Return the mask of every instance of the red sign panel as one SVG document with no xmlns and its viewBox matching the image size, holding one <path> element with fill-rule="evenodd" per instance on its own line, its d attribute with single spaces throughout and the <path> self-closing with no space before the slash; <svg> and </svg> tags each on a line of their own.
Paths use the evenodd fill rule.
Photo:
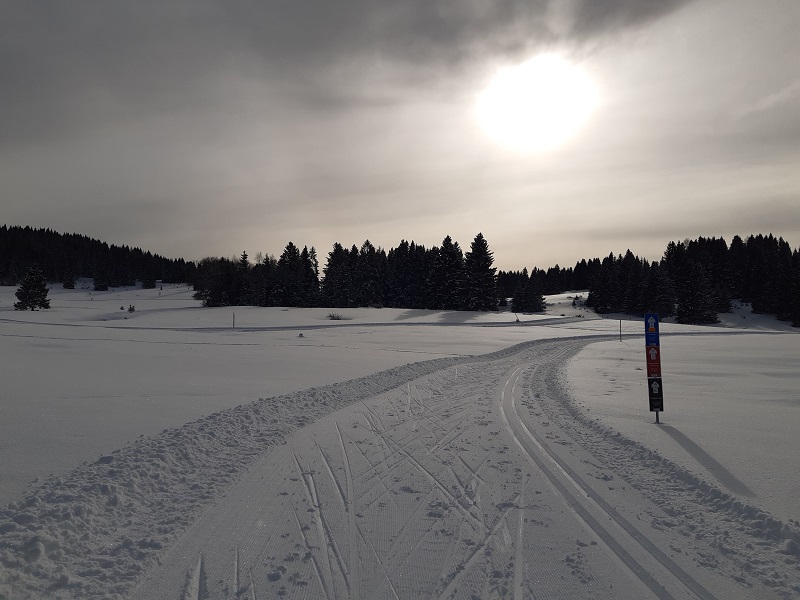
<svg viewBox="0 0 800 600">
<path fill-rule="evenodd" d="M 648 378 L 657 377 L 661 377 L 660 348 L 656 346 L 650 346 L 646 348 L 646 354 L 647 376 Z"/>
</svg>

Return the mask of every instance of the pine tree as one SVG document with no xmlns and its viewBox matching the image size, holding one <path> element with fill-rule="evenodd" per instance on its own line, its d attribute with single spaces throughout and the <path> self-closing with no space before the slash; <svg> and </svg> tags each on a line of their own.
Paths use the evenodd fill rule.
<svg viewBox="0 0 800 600">
<path fill-rule="evenodd" d="M 467 310 L 480 311 L 497 310 L 497 294 L 495 273 L 496 269 L 492 267 L 493 261 L 493 253 L 489 251 L 488 244 L 482 233 L 478 233 L 472 243 L 470 251 L 465 256 L 464 284 L 462 294 L 463 308 Z"/>
<path fill-rule="evenodd" d="M 688 324 L 714 324 L 719 322 L 716 310 L 718 300 L 715 295 L 713 286 L 703 266 L 695 261 L 689 263 L 688 270 L 678 291 L 676 316 L 679 323 Z"/>
<path fill-rule="evenodd" d="M 278 260 L 276 272 L 277 288 L 276 292 L 279 306 L 294 307 L 303 306 L 303 280 L 304 270 L 301 252 L 295 244 L 289 242 Z"/>
<path fill-rule="evenodd" d="M 431 256 L 430 252 L 423 244 L 416 244 L 413 240 L 409 248 L 409 260 L 410 260 L 408 272 L 410 285 L 409 289 L 411 301 L 409 307 L 417 309 L 426 308 L 428 301 L 428 283 L 431 266 Z"/>
<path fill-rule="evenodd" d="M 212 258 L 208 257 L 201 260 L 198 264 L 194 287 L 195 291 L 194 298 L 202 301 L 204 306 L 211 307 L 229 306 L 236 303 L 232 301 L 233 291 L 236 287 L 237 273 L 237 263 L 225 258 Z"/>
<path fill-rule="evenodd" d="M 730 278 L 730 293 L 732 298 L 741 299 L 747 297 L 744 288 L 745 283 L 744 278 L 747 267 L 747 250 L 744 242 L 740 236 L 736 235 L 732 240 L 727 254 L 726 261 Z"/>
<path fill-rule="evenodd" d="M 100 261 L 95 267 L 93 275 L 94 287 L 94 291 L 107 291 L 109 288 L 109 281 L 108 268 L 104 261 Z"/>
<path fill-rule="evenodd" d="M 73 270 L 70 266 L 66 266 L 64 271 L 62 284 L 64 289 L 75 289 L 76 278 L 75 274 Z"/>
<path fill-rule="evenodd" d="M 503 301 L 507 303 L 508 299 L 513 299 L 519 287 L 519 283 L 521 276 L 521 271 L 510 271 L 498 270 L 497 275 L 497 284 L 498 296 L 502 306 L 504 306 Z"/>
<path fill-rule="evenodd" d="M 15 294 L 19 301 L 14 304 L 14 310 L 36 310 L 37 308 L 50 309 L 50 301 L 47 297 L 48 291 L 44 275 L 37 264 L 33 264 L 28 270 L 20 283 L 20 287 Z"/>
<path fill-rule="evenodd" d="M 389 250 L 387 257 L 386 302 L 387 306 L 398 308 L 409 308 L 413 306 L 414 298 L 414 275 L 412 267 L 413 252 L 411 244 L 406 240 L 401 240 L 398 246 Z"/>
<path fill-rule="evenodd" d="M 662 318 L 673 316 L 675 312 L 675 306 L 676 300 L 674 287 L 669 277 L 664 269 L 657 263 L 653 263 L 648 272 L 642 299 L 643 309 L 646 312 L 655 312 Z"/>
<path fill-rule="evenodd" d="M 526 295 L 526 291 L 529 281 L 528 269 L 524 267 L 520 275 L 517 279 L 517 285 L 513 294 L 511 310 L 515 313 L 520 312 L 528 312 L 529 310 Z"/>
<path fill-rule="evenodd" d="M 794 327 L 800 327 L 800 250 L 795 250 L 792 255 L 791 288 L 789 303 L 789 317 Z"/>
<path fill-rule="evenodd" d="M 546 304 L 543 292 L 543 284 L 542 282 L 544 273 L 540 270 L 534 269 L 527 283 L 524 294 L 528 312 L 544 312 L 546 309 Z"/>
<path fill-rule="evenodd" d="M 258 253 L 255 266 L 251 269 L 249 278 L 252 284 L 254 305 L 265 307 L 268 306 L 274 306 L 278 304 L 276 291 L 277 285 L 276 277 L 277 265 L 277 259 L 272 255 L 263 256 Z"/>
<path fill-rule="evenodd" d="M 621 288 L 619 295 L 622 311 L 628 314 L 642 315 L 644 311 L 642 307 L 642 297 L 644 285 L 646 277 L 646 270 L 649 266 L 642 261 L 628 249 L 625 255 L 618 265 Z"/>
<path fill-rule="evenodd" d="M 617 311 L 617 287 L 615 284 L 615 272 L 617 269 L 617 262 L 612 252 L 598 265 L 590 287 L 586 302 L 586 306 L 592 307 L 599 315 Z"/>
<path fill-rule="evenodd" d="M 546 309 L 546 304 L 543 292 L 543 282 L 548 275 L 535 267 L 529 278 L 526 267 L 524 268 L 519 277 L 518 284 L 513 297 L 512 308 L 513 312 L 523 312 L 527 313 L 538 312 L 544 312 Z"/>
<path fill-rule="evenodd" d="M 141 283 L 142 289 L 155 289 L 158 277 L 155 269 L 151 267 L 145 270 L 141 277 Z"/>
<path fill-rule="evenodd" d="M 429 275 L 429 307 L 436 310 L 457 310 L 461 307 L 459 293 L 463 285 L 464 259 L 462 251 L 457 242 L 453 242 L 449 235 L 444 238 L 441 248 L 432 255 L 433 265 Z"/>
<path fill-rule="evenodd" d="M 250 272 L 252 267 L 250 264 L 247 252 L 243 251 L 236 265 L 235 274 L 233 281 L 233 285 L 230 294 L 230 304 L 238 306 L 249 306 L 255 304 L 252 285 L 250 279 Z"/>
<path fill-rule="evenodd" d="M 326 306 L 338 308 L 349 307 L 351 304 L 350 300 L 351 276 L 348 253 L 339 242 L 335 242 L 332 250 L 328 255 L 327 263 L 323 270 L 322 292 L 323 300 Z"/>
<path fill-rule="evenodd" d="M 380 248 L 376 249 L 369 240 L 365 240 L 355 258 L 353 271 L 354 303 L 358 306 L 368 306 L 379 307 L 383 305 L 383 294 L 386 266 L 386 257 L 384 251 Z"/>
<path fill-rule="evenodd" d="M 313 307 L 318 305 L 319 301 L 319 266 L 315 248 L 312 246 L 310 250 L 305 245 L 300 255 L 302 275 L 301 288 L 301 306 L 308 307 Z"/>
<path fill-rule="evenodd" d="M 577 262 L 573 270 L 573 274 L 570 286 L 571 289 L 576 290 L 583 290 L 588 289 L 590 283 L 589 268 L 586 259 L 582 259 L 581 261 Z"/>
</svg>

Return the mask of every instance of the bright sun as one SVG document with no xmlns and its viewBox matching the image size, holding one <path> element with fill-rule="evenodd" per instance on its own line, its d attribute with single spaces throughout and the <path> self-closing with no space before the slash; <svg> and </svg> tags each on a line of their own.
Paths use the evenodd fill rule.
<svg viewBox="0 0 800 600">
<path fill-rule="evenodd" d="M 585 124 L 596 105 L 597 95 L 593 82 L 582 70 L 556 54 L 542 54 L 522 64 L 499 71 L 487 87 L 479 96 L 476 107 L 478 121 L 491 137 L 504 146 L 526 153 L 547 151 L 562 144 L 570 138 Z"/>
</svg>

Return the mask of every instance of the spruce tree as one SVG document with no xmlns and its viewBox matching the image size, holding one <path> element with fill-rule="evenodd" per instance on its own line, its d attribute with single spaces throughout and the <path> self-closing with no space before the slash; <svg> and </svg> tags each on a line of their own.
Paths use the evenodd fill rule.
<svg viewBox="0 0 800 600">
<path fill-rule="evenodd" d="M 398 308 L 409 308 L 413 307 L 414 289 L 414 275 L 412 265 L 412 245 L 406 240 L 401 240 L 398 246 L 389 250 L 387 258 L 386 294 L 385 298 L 387 306 Z"/>
<path fill-rule="evenodd" d="M 718 301 L 714 293 L 714 289 L 704 267 L 698 263 L 693 261 L 689 263 L 688 270 L 677 293 L 677 307 L 676 314 L 678 322 L 684 324 L 714 324 L 719 322 L 716 310 Z"/>
<path fill-rule="evenodd" d="M 250 276 L 251 266 L 249 262 L 249 258 L 246 251 L 243 251 L 236 265 L 232 288 L 230 292 L 230 304 L 238 306 L 245 306 L 254 305 L 253 291 L 250 280 Z"/>
<path fill-rule="evenodd" d="M 493 254 L 489 249 L 488 244 L 482 233 L 478 233 L 472 243 L 470 251 L 465 254 L 464 285 L 462 292 L 463 309 L 467 310 L 480 311 L 497 310 L 497 294 L 495 273 L 496 269 L 492 267 L 493 261 Z"/>
<path fill-rule="evenodd" d="M 109 276 L 107 262 L 104 259 L 96 264 L 93 274 L 93 280 L 94 284 L 93 289 L 96 291 L 107 291 L 109 288 Z"/>
<path fill-rule="evenodd" d="M 252 283 L 254 304 L 258 306 L 274 306 L 278 304 L 276 291 L 277 285 L 276 277 L 277 265 L 277 260 L 273 255 L 261 256 L 257 255 L 256 264 L 251 270 L 249 279 Z"/>
<path fill-rule="evenodd" d="M 333 308 L 350 307 L 351 274 L 348 257 L 348 253 L 339 242 L 335 242 L 332 251 L 328 253 L 327 265 L 323 268 L 322 294 L 325 305 Z"/>
<path fill-rule="evenodd" d="M 154 269 L 150 268 L 143 275 L 141 281 L 141 285 L 142 289 L 154 289 L 156 286 L 157 277 Z"/>
<path fill-rule="evenodd" d="M 527 269 L 523 269 L 513 298 L 512 309 L 515 312 L 523 312 L 527 313 L 538 312 L 544 312 L 546 309 L 546 304 L 543 292 L 543 281 L 546 277 L 546 273 L 538 269 L 534 268 L 533 272 L 528 276 Z"/>
<path fill-rule="evenodd" d="M 355 258 L 355 266 L 353 271 L 354 298 L 356 306 L 383 306 L 383 289 L 384 288 L 386 259 L 384 251 L 380 248 L 376 249 L 369 240 L 365 240 Z"/>
<path fill-rule="evenodd" d="M 589 268 L 586 259 L 582 259 L 581 261 L 577 262 L 573 270 L 573 274 L 570 288 L 574 290 L 585 290 L 589 288 L 590 283 Z"/>
<path fill-rule="evenodd" d="M 63 285 L 62 283 L 64 289 L 75 289 L 76 278 L 75 274 L 73 270 L 70 266 L 66 266 L 64 271 L 63 278 Z"/>
<path fill-rule="evenodd" d="M 522 272 L 518 278 L 518 282 L 513 294 L 511 310 L 515 313 L 520 312 L 529 312 L 526 294 L 526 288 L 528 287 L 529 279 L 527 268 L 523 268 Z"/>
<path fill-rule="evenodd" d="M 320 288 L 319 281 L 319 266 L 315 248 L 312 246 L 310 250 L 305 245 L 300 255 L 302 276 L 301 288 L 301 306 L 308 307 L 313 307 L 319 305 L 319 292 Z"/>
<path fill-rule="evenodd" d="M 437 310 L 458 310 L 460 306 L 459 293 L 463 285 L 464 258 L 462 251 L 457 242 L 454 242 L 448 234 L 444 239 L 438 251 L 432 255 L 433 265 L 429 275 L 430 307 Z"/>
<path fill-rule="evenodd" d="M 599 315 L 617 311 L 615 277 L 615 272 L 617 269 L 617 262 L 612 252 L 598 266 L 592 282 L 586 302 L 586 306 L 592 307 Z"/>
<path fill-rule="evenodd" d="M 525 301 L 527 305 L 527 311 L 532 312 L 544 312 L 546 309 L 546 303 L 544 298 L 542 281 L 544 273 L 540 270 L 534 268 L 528 281 L 524 291 Z"/>
<path fill-rule="evenodd" d="M 276 274 L 277 287 L 276 292 L 279 306 L 292 307 L 302 306 L 304 302 L 303 295 L 303 260 L 299 248 L 290 241 L 284 249 L 277 263 Z"/>
<path fill-rule="evenodd" d="M 646 279 L 642 301 L 644 311 L 658 313 L 661 318 L 669 317 L 674 315 L 676 299 L 673 283 L 667 274 L 665 269 L 658 263 L 653 263 L 650 268 Z"/>
<path fill-rule="evenodd" d="M 789 301 L 789 315 L 791 322 L 794 327 L 800 327 L 800 250 L 795 250 L 792 255 L 791 289 Z"/>
<path fill-rule="evenodd" d="M 47 297 L 48 291 L 44 275 L 37 264 L 33 264 L 28 270 L 20 283 L 20 286 L 15 294 L 19 301 L 14 304 L 14 310 L 36 310 L 37 308 L 50 309 L 50 301 Z"/>
</svg>

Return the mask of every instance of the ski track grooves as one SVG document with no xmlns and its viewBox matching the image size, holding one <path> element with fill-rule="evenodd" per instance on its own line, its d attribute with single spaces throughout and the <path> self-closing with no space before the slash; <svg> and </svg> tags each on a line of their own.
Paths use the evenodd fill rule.
<svg viewBox="0 0 800 600">
<path fill-rule="evenodd" d="M 360 600 L 361 562 L 359 559 L 358 544 L 356 537 L 357 528 L 356 521 L 356 498 L 350 462 L 341 429 L 337 421 L 336 427 L 340 444 L 345 470 L 347 492 L 345 509 L 348 517 L 349 551 L 349 562 L 352 575 L 352 582 L 351 597 L 355 600 Z"/>
<path fill-rule="evenodd" d="M 203 566 L 203 558 L 202 553 L 198 558 L 197 562 L 193 570 L 189 573 L 187 585 L 184 593 L 183 600 L 201 600 L 202 588 Z"/>
<path fill-rule="evenodd" d="M 525 489 L 529 479 L 525 479 L 519 496 L 520 500 L 520 506 L 518 512 L 518 526 L 515 552 L 514 571 L 514 600 L 523 600 L 522 583 L 524 574 L 523 553 L 524 512 L 525 496 Z"/>
<path fill-rule="evenodd" d="M 456 570 L 456 575 L 450 581 L 444 590 L 436 596 L 436 600 L 441 600 L 447 597 L 453 591 L 463 575 L 467 570 L 481 555 L 490 541 L 505 522 L 506 517 L 513 508 L 518 508 L 517 503 L 520 498 L 521 494 L 516 495 L 508 507 L 497 520 L 497 522 L 490 532 L 487 534 L 481 542 L 477 544 L 469 556 L 459 564 Z"/>
<path fill-rule="evenodd" d="M 704 600 L 716 600 L 714 596 L 660 550 L 600 496 L 594 493 L 581 477 L 553 452 L 545 441 L 527 427 L 517 410 L 514 392 L 521 374 L 528 366 L 517 366 L 503 383 L 500 395 L 500 406 L 507 430 L 519 445 L 546 476 L 571 508 L 651 591 L 661 600 L 674 600 L 673 596 L 611 535 L 569 489 L 569 485 L 592 501 L 592 505 L 600 510 L 602 514 L 618 526 L 647 553 L 657 560 L 674 578 L 698 597 Z M 509 383 L 512 387 L 509 394 Z"/>
<path fill-rule="evenodd" d="M 233 583 L 234 595 L 238 596 L 241 590 L 240 565 L 240 550 L 238 545 L 237 545 L 234 556 L 233 575 Z"/>
<path fill-rule="evenodd" d="M 450 500 L 453 504 L 472 525 L 477 525 L 480 529 L 481 521 L 473 515 L 470 511 L 463 507 L 456 497 L 451 493 L 443 483 L 409 453 L 398 445 L 398 449 L 405 454 L 406 458 L 422 472 L 440 491 L 444 496 Z"/>
<path fill-rule="evenodd" d="M 307 473 L 303 469 L 296 454 L 294 454 L 294 460 L 303 483 L 303 487 L 308 502 L 312 510 L 313 517 L 318 533 L 320 540 L 323 545 L 321 551 L 323 559 L 325 573 L 330 584 L 333 585 L 333 570 L 331 565 L 329 540 L 321 516 L 321 511 L 317 502 L 310 483 L 306 479 Z M 295 509 L 295 516 L 297 520 L 298 527 L 302 530 L 297 514 Z M 308 548 L 312 547 L 307 544 Z"/>
<path fill-rule="evenodd" d="M 314 570 L 323 591 L 327 599 L 331 600 L 331 594 L 329 591 L 326 579 L 323 575 L 317 560 L 317 559 L 312 552 L 311 560 Z M 302 537 L 306 547 L 310 550 L 312 547 L 299 520 L 296 508 L 293 505 L 291 506 L 296 525 Z M 325 565 L 328 567 L 328 571 L 330 574 L 329 565 Z M 329 575 L 331 582 L 332 580 L 332 575 Z M 326 552 L 323 556 L 327 556 Z"/>
<path fill-rule="evenodd" d="M 325 517 L 325 513 L 322 509 L 322 503 L 318 493 L 315 479 L 312 471 L 309 471 L 307 484 L 315 501 L 315 505 L 324 534 L 325 542 L 329 550 L 334 556 L 336 563 L 343 578 L 349 595 L 351 588 L 349 573 L 341 552 L 332 531 Z"/>
</svg>

